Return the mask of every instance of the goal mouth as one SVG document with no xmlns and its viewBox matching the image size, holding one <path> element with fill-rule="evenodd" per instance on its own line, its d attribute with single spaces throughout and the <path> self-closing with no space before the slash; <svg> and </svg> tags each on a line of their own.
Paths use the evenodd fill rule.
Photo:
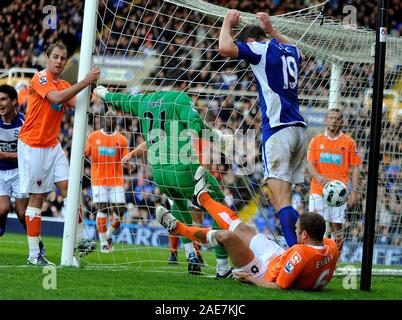
<svg viewBox="0 0 402 320">
<path fill-rule="evenodd" d="M 97 11 L 96 38 L 93 62 L 102 69 L 100 83 L 112 93 L 141 94 L 168 91 L 173 87 L 184 87 L 180 90 L 189 96 L 194 103 L 193 108 L 212 129 L 229 131 L 236 135 L 234 151 L 245 150 L 244 163 L 253 164 L 252 169 L 246 171 L 215 148 L 215 143 L 196 144 L 198 139 L 183 137 L 195 143 L 189 147 L 194 154 L 201 155 L 212 175 L 219 181 L 226 201 L 239 215 L 242 220 L 269 235 L 283 245 L 284 241 L 270 202 L 270 192 L 265 185 L 262 147 L 261 114 L 258 102 L 258 89 L 249 65 L 241 60 L 223 58 L 218 51 L 218 37 L 224 15 L 228 9 L 197 0 L 142 2 L 120 1 L 118 6 L 114 6 L 112 1 L 101 0 Z M 361 182 L 356 188 L 360 201 L 345 211 L 343 228 L 338 232 L 344 237 L 344 245 L 340 259 L 342 263 L 361 263 L 361 250 L 355 246 L 361 243 L 364 219 L 363 208 L 367 185 L 367 155 L 369 140 L 368 128 L 372 95 L 373 62 L 372 45 L 376 37 L 373 31 L 349 25 L 321 14 L 325 2 L 309 8 L 272 17 L 273 25 L 297 45 L 303 55 L 298 85 L 300 111 L 307 123 L 309 140 L 325 131 L 325 115 L 329 108 L 341 108 L 345 121 L 343 132 L 354 138 L 356 150 L 362 159 Z M 164 193 L 168 184 L 157 187 L 153 170 L 147 158 L 137 156 L 129 161 L 131 168 L 123 168 L 125 201 L 134 205 L 125 208 L 120 227 L 112 234 L 114 251 L 108 253 L 97 251 L 81 259 L 87 268 L 126 266 L 145 269 L 155 272 L 175 272 L 188 273 L 184 245 L 179 245 L 179 265 L 169 264 L 168 236 L 165 230 L 155 223 L 154 210 L 161 200 L 166 202 L 171 195 Z M 402 60 L 402 42 L 400 38 L 389 36 L 387 40 L 385 95 L 386 114 L 383 126 L 383 142 L 382 178 L 384 182 L 379 189 L 379 200 L 385 209 L 388 203 L 400 203 L 400 187 L 390 182 L 393 176 L 392 166 L 401 158 L 398 127 L 400 118 L 401 71 L 397 66 Z M 401 266 L 401 222 L 396 216 L 395 207 L 377 213 L 379 218 L 376 232 L 375 263 Z M 148 138 L 142 134 L 144 128 L 161 125 L 155 117 L 135 115 L 119 110 L 114 117 L 117 131 L 127 139 L 126 151 L 130 151 Z M 93 203 L 93 158 L 84 158 L 83 190 L 87 235 L 98 240 L 96 217 L 97 210 Z M 106 112 L 114 107 L 95 98 L 88 109 L 88 125 L 82 137 L 100 129 Z M 308 211 L 311 175 L 306 173 L 306 182 L 293 187 L 293 205 L 300 212 Z M 215 255 L 212 251 L 200 250 L 210 268 L 201 267 L 206 276 L 215 276 Z M 254 14 L 241 12 L 242 24 L 234 31 L 238 33 L 245 23 L 259 23 Z M 187 79 L 168 79 L 169 72 L 179 69 L 188 75 Z M 110 203 L 102 209 L 110 215 L 118 213 Z M 205 216 L 195 223 L 210 226 L 212 221 Z M 186 213 L 196 215 L 197 208 L 190 207 Z M 151 110 L 160 110 L 154 104 Z M 107 226 L 114 221 L 107 219 Z"/>
</svg>

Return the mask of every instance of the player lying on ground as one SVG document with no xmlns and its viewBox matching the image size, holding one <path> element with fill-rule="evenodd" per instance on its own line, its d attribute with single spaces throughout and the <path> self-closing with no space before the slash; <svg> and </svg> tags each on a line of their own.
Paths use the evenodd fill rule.
<svg viewBox="0 0 402 320">
<path fill-rule="evenodd" d="M 184 91 L 190 79 L 184 70 L 178 69 L 168 72 L 166 83 L 174 88 L 169 91 L 161 91 L 149 94 L 142 94 L 132 95 L 120 93 L 111 93 L 105 88 L 99 85 L 93 92 L 108 104 L 118 109 L 140 118 L 141 125 L 143 133 L 146 138 L 147 148 L 147 159 L 151 166 L 155 182 L 162 192 L 175 202 L 171 211 L 178 219 L 188 225 L 192 224 L 192 218 L 187 201 L 192 198 L 194 190 L 194 175 L 200 164 L 192 146 L 190 133 L 195 134 L 200 138 L 206 130 L 214 140 L 224 149 L 227 141 L 233 145 L 233 136 L 229 136 L 208 127 L 200 117 L 191 99 Z M 217 259 L 217 277 L 227 277 L 231 275 L 231 270 L 224 247 L 218 246 L 215 251 Z M 184 245 L 189 262 L 189 272 L 193 274 L 200 274 L 200 266 L 191 240 L 183 239 Z M 217 181 L 208 171 L 205 178 L 210 182 L 211 196 L 218 202 L 223 202 L 225 197 Z M 214 227 L 219 228 L 215 223 Z"/>
<path fill-rule="evenodd" d="M 233 263 L 239 269 L 234 271 L 234 275 L 238 280 L 254 284 L 262 287 L 274 289 L 289 289 L 320 290 L 332 279 L 339 253 L 334 240 L 323 238 L 325 231 L 325 221 L 320 214 L 308 212 L 300 215 L 296 225 L 297 244 L 286 251 L 273 241 L 269 239 L 263 234 L 259 233 L 253 228 L 243 223 L 233 211 L 212 199 L 209 194 L 204 168 L 200 167 L 197 171 L 195 176 L 196 184 L 194 194 L 199 205 L 205 208 L 214 218 L 222 230 L 213 230 L 209 228 L 193 227 L 187 226 L 176 219 L 167 209 L 161 206 L 156 209 L 158 222 L 172 234 L 181 235 L 212 247 L 222 245 L 226 248 Z"/>
</svg>

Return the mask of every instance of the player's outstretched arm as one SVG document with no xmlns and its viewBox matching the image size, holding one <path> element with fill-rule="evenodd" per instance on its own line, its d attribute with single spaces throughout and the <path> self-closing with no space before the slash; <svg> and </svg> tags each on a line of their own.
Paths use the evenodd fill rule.
<svg viewBox="0 0 402 320">
<path fill-rule="evenodd" d="M 250 274 L 246 272 L 234 272 L 234 278 L 242 282 L 249 283 L 253 284 L 257 286 L 266 288 L 271 289 L 283 289 L 279 286 L 274 282 L 268 282 L 261 279 L 257 279 L 255 278 Z"/>
<path fill-rule="evenodd" d="M 307 167 L 309 172 L 320 184 L 324 185 L 329 181 L 325 176 L 320 174 L 316 168 L 315 163 L 311 161 L 307 161 Z"/>
<path fill-rule="evenodd" d="M 122 162 L 126 162 L 132 159 L 133 158 L 140 158 L 144 159 L 146 158 L 147 150 L 147 146 L 145 141 L 139 145 L 134 149 L 127 154 L 127 155 L 122 158 Z"/>
<path fill-rule="evenodd" d="M 220 33 L 219 38 L 219 51 L 222 56 L 225 57 L 237 58 L 239 54 L 239 50 L 237 46 L 234 42 L 231 32 L 233 28 L 240 24 L 240 13 L 236 10 L 229 10 L 226 15 L 223 22 Z"/>
<path fill-rule="evenodd" d="M 136 95 L 135 96 L 127 94 L 121 93 L 112 93 L 107 90 L 104 86 L 97 86 L 94 90 L 94 94 L 99 97 L 107 103 L 113 106 L 118 110 L 121 110 L 125 112 L 129 113 L 134 116 L 138 116 L 139 104 L 141 100 L 142 94 Z"/>
<path fill-rule="evenodd" d="M 94 67 L 86 76 L 85 78 L 72 86 L 63 90 L 59 91 L 55 90 L 50 92 L 45 97 L 53 103 L 58 105 L 64 103 L 68 103 L 70 107 L 75 107 L 75 96 L 81 91 L 92 84 L 96 83 L 100 76 L 100 68 Z"/>
</svg>

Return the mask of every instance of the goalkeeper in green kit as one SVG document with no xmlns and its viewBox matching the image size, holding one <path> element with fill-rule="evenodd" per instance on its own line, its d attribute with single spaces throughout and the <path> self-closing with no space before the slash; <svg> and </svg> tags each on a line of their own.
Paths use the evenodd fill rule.
<svg viewBox="0 0 402 320">
<path fill-rule="evenodd" d="M 163 193 L 173 200 L 172 214 L 179 220 L 188 225 L 192 225 L 192 218 L 187 200 L 192 198 L 196 181 L 195 173 L 200 164 L 197 156 L 192 146 L 192 136 L 196 135 L 200 138 L 211 140 L 218 143 L 224 153 L 229 153 L 234 142 L 232 135 L 224 134 L 218 130 L 209 128 L 200 117 L 194 106 L 192 99 L 182 91 L 186 86 L 187 74 L 181 69 L 176 69 L 169 72 L 167 76 L 167 82 L 173 82 L 175 91 L 161 91 L 148 94 L 142 94 L 132 95 L 120 93 L 112 93 L 102 86 L 98 86 L 93 92 L 116 109 L 129 113 L 133 116 L 139 117 L 143 133 L 146 138 L 147 152 L 147 159 L 151 166 L 155 182 Z M 216 278 L 223 278 L 232 277 L 232 271 L 228 261 L 228 255 L 223 247 L 217 247 L 215 251 L 217 262 Z M 192 242 L 184 237 L 183 242 L 189 264 L 189 274 L 200 274 L 201 269 Z M 224 199 L 224 195 L 220 188 L 218 181 L 208 172 L 207 177 L 209 184 L 210 194 L 213 199 L 221 203 Z M 214 221 L 213 228 L 218 229 L 217 225 Z"/>
</svg>

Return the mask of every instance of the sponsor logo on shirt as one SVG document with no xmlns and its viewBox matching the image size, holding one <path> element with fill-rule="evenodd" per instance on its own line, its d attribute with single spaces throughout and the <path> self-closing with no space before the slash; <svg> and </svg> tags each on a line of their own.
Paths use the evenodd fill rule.
<svg viewBox="0 0 402 320">
<path fill-rule="evenodd" d="M 52 103 L 51 104 L 51 109 L 55 110 L 56 111 L 60 111 L 62 107 L 62 104 L 57 104 L 59 105 Z"/>
<path fill-rule="evenodd" d="M 302 259 L 298 252 L 295 252 L 290 259 L 291 262 L 295 265 L 301 262 L 302 260 Z"/>
<path fill-rule="evenodd" d="M 17 152 L 17 145 L 18 145 L 17 141 L 6 141 L 0 140 L 0 151 L 5 152 Z"/>
<path fill-rule="evenodd" d="M 107 147 L 99 147 L 98 152 L 99 155 L 111 156 L 115 156 L 116 154 L 116 150 L 115 148 Z"/>
<path fill-rule="evenodd" d="M 285 268 L 285 272 L 287 273 L 291 273 L 293 271 L 294 267 L 291 262 L 290 260 L 286 263 Z"/>
<path fill-rule="evenodd" d="M 341 165 L 343 156 L 340 154 L 324 153 L 320 153 L 320 162 L 323 163 L 328 163 L 332 164 Z"/>
<path fill-rule="evenodd" d="M 46 84 L 48 81 L 47 77 L 45 76 L 39 78 L 39 83 L 42 85 Z"/>
</svg>

